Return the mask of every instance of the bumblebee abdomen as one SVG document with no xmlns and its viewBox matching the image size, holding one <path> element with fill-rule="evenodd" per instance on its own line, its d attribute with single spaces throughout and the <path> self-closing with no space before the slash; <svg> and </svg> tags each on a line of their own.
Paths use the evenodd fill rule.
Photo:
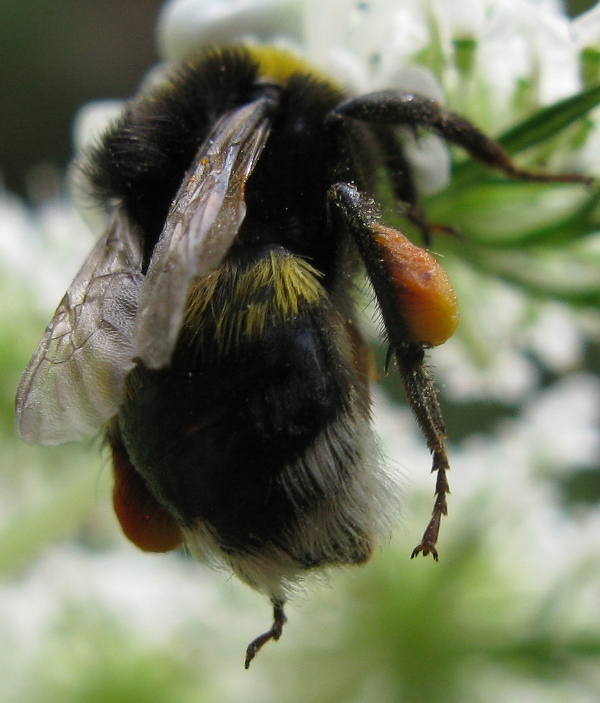
<svg viewBox="0 0 600 703">
<path fill-rule="evenodd" d="M 290 483 L 289 467 L 307 453 L 323 432 L 347 413 L 357 389 L 348 371 L 346 355 L 352 352 L 351 339 L 341 345 L 333 329 L 343 329 L 343 324 L 318 281 L 318 274 L 305 262 L 280 250 L 269 250 L 249 267 L 228 264 L 196 285 L 190 299 L 186 323 L 170 368 L 152 371 L 140 366 L 130 384 L 130 398 L 119 414 L 119 431 L 131 461 L 157 499 L 184 527 L 205 520 L 219 536 L 222 547 L 238 551 L 255 550 L 291 529 L 300 511 L 320 503 L 328 489 L 309 470 Z M 343 473 L 345 458 L 339 457 L 339 471 Z"/>
<path fill-rule="evenodd" d="M 291 497 L 289 487 L 280 482 L 287 466 L 313 444 L 323 428 L 335 421 L 348 403 L 347 381 L 328 368 L 334 352 L 308 320 L 298 319 L 291 330 L 273 330 L 246 349 L 247 355 L 233 354 L 218 361 L 192 366 L 178 366 L 168 370 L 141 372 L 136 394 L 121 410 L 119 424 L 125 446 L 134 465 L 159 501 L 186 527 L 198 520 L 207 521 L 217 532 L 224 547 L 243 551 L 269 541 L 291 522 L 301 500 L 309 504 L 318 500 L 318 490 L 309 485 L 298 485 L 297 496 Z"/>
</svg>

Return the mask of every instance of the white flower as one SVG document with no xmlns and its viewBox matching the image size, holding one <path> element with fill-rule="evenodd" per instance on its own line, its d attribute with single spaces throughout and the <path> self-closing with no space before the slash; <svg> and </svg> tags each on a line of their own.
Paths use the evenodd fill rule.
<svg viewBox="0 0 600 703">
<path fill-rule="evenodd" d="M 187 59 L 194 56 L 203 48 L 229 42 L 234 38 L 251 37 L 257 40 L 272 40 L 281 35 L 292 41 L 302 40 L 302 0 L 207 0 L 200 2 L 196 0 L 177 0 L 166 4 L 162 11 L 159 21 L 158 41 L 163 56 L 169 60 Z"/>
<path fill-rule="evenodd" d="M 600 46 L 600 2 L 593 7 L 574 19 L 571 26 L 573 36 L 580 49 L 588 48 L 592 48 Z"/>
<path fill-rule="evenodd" d="M 47 315 L 51 314 L 60 301 L 65 291 L 93 244 L 94 237 L 70 202 L 59 193 L 38 205 L 34 210 L 28 209 L 20 199 L 5 191 L 0 191 L 0 273 L 20 285 L 26 283 L 37 298 L 39 310 Z"/>
<path fill-rule="evenodd" d="M 481 72 L 486 72 L 500 100 L 503 96 L 509 100 L 517 82 L 523 80 L 539 80 L 539 103 L 548 104 L 575 92 L 580 86 L 578 71 L 578 51 L 570 32 L 570 21 L 558 3 L 548 3 L 507 0 L 501 2 L 487 1 L 487 17 L 481 32 Z"/>
</svg>

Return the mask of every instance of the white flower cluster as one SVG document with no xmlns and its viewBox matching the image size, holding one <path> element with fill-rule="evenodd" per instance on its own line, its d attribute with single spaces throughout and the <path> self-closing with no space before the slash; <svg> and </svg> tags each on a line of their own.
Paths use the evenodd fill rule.
<svg viewBox="0 0 600 703">
<path fill-rule="evenodd" d="M 539 84 L 539 102 L 546 105 L 579 89 L 579 55 L 582 49 L 600 44 L 600 11 L 597 7 L 573 21 L 568 18 L 560 0 L 328 0 L 205 0 L 173 0 L 165 6 L 159 23 L 158 38 L 163 56 L 169 61 L 188 58 L 207 46 L 237 39 L 266 42 L 286 43 L 304 53 L 308 59 L 356 90 L 362 92 L 383 87 L 421 90 L 427 94 L 432 90 L 439 99 L 457 81 L 456 44 L 466 40 L 476 43 L 477 69 L 498 101 L 509 99 L 520 81 L 536 80 Z M 436 63 L 426 53 L 436 47 L 443 65 L 444 92 L 425 76 L 421 82 L 405 81 L 405 69 Z"/>
</svg>

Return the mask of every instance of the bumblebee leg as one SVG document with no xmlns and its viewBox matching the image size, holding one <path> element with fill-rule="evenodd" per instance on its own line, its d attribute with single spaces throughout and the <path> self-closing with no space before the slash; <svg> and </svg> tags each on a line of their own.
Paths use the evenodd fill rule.
<svg viewBox="0 0 600 703">
<path fill-rule="evenodd" d="M 402 207 L 403 214 L 420 229 L 425 245 L 429 247 L 433 233 L 459 235 L 454 228 L 441 224 L 429 222 L 421 207 L 413 175 L 413 169 L 403 150 L 403 146 L 395 129 L 396 124 L 379 123 L 365 124 L 362 131 L 368 130 L 371 141 L 388 176 L 393 196 Z M 336 156 L 336 171 L 331 181 L 346 182 L 355 165 L 350 157 L 352 149 L 348 150 L 348 145 L 352 143 L 357 121 L 361 122 L 360 118 L 350 119 L 336 110 L 328 114 L 326 124 L 328 129 L 330 149 Z M 357 153 L 358 164 L 362 163 L 363 154 Z"/>
<path fill-rule="evenodd" d="M 578 174 L 550 174 L 529 171 L 516 166 L 502 146 L 488 137 L 468 121 L 456 114 L 446 110 L 438 103 L 422 96 L 394 91 L 381 91 L 346 100 L 336 107 L 331 117 L 351 118 L 373 125 L 387 124 L 392 125 L 402 125 L 414 128 L 424 127 L 433 131 L 446 140 L 463 148 L 475 158 L 490 167 L 501 171 L 511 178 L 520 180 L 544 182 L 572 182 L 591 183 L 592 179 Z"/>
<path fill-rule="evenodd" d="M 434 505 L 431 518 L 424 532 L 420 543 L 412 552 L 411 559 L 421 553 L 425 556 L 431 554 L 437 562 L 438 556 L 436 545 L 439 534 L 441 518 L 448 513 L 446 498 L 450 491 L 446 473 L 450 468 L 445 445 L 447 435 L 438 400 L 435 386 L 424 361 L 424 348 L 416 344 L 408 344 L 394 350 L 395 361 L 410 405 L 432 455 L 432 473 L 437 471 Z"/>
<path fill-rule="evenodd" d="M 284 610 L 284 601 L 272 601 L 273 605 L 273 611 L 274 621 L 270 630 L 257 637 L 248 646 L 246 651 L 245 668 L 248 669 L 252 660 L 253 660 L 258 652 L 268 641 L 272 640 L 277 641 L 281 636 L 284 625 L 287 620 Z"/>
<path fill-rule="evenodd" d="M 438 223 L 429 222 L 420 204 L 418 194 L 413 175 L 413 168 L 409 161 L 406 157 L 399 136 L 392 125 L 374 125 L 373 130 L 381 151 L 381 155 L 386 171 L 389 175 L 390 183 L 395 199 L 404 206 L 404 215 L 418 227 L 421 232 L 425 246 L 430 247 L 433 234 L 439 233 L 460 236 L 458 231 L 453 227 Z"/>
<path fill-rule="evenodd" d="M 331 227 L 341 227 L 350 233 L 357 244 L 377 298 L 394 358 L 412 410 L 425 437 L 432 456 L 432 472 L 437 472 L 436 497 L 431 519 L 420 543 L 413 552 L 413 557 L 422 552 L 426 556 L 431 553 L 436 561 L 438 556 L 435 546 L 437 541 L 441 517 L 447 514 L 447 504 L 446 499 L 449 489 L 446 473 L 449 467 L 445 444 L 446 432 L 434 384 L 425 364 L 425 345 L 411 339 L 405 316 L 398 302 L 394 288 L 398 284 L 387 267 L 381 242 L 375 235 L 378 225 L 378 215 L 372 202 L 350 184 L 338 183 L 329 190 L 329 213 Z"/>
</svg>

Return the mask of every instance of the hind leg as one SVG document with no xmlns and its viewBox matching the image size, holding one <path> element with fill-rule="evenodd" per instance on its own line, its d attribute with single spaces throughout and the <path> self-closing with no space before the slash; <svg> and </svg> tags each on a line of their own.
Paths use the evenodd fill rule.
<svg viewBox="0 0 600 703">
<path fill-rule="evenodd" d="M 245 668 L 248 669 L 251 662 L 259 651 L 268 641 L 272 640 L 277 641 L 281 636 L 284 624 L 287 620 L 284 610 L 284 605 L 285 601 L 277 600 L 272 600 L 274 621 L 270 630 L 260 635 L 249 644 L 246 651 Z"/>
</svg>

